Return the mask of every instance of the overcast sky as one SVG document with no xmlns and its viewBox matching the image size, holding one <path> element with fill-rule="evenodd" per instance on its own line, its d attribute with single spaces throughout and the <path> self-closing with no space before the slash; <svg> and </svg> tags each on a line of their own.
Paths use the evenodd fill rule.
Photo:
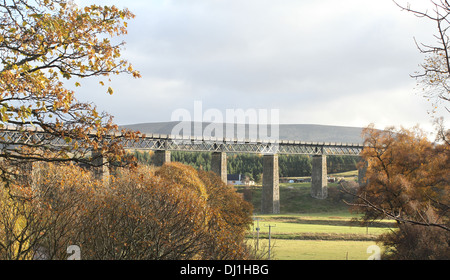
<svg viewBox="0 0 450 280">
<path fill-rule="evenodd" d="M 418 64 L 424 59 L 415 46 L 413 37 L 422 42 L 432 43 L 435 27 L 430 23 L 401 10 L 390 0 L 282 0 L 278 1 L 268 0 L 113 0 L 100 2 L 129 8 L 136 16 L 129 24 L 129 34 L 122 38 L 127 44 L 123 54 L 143 76 L 139 80 L 127 75 L 112 76 L 112 83 L 115 93 L 111 96 L 95 81 L 82 81 L 83 87 L 79 90 L 79 99 L 92 101 L 102 110 L 113 114 L 118 124 L 170 121 L 173 110 L 184 108 L 193 112 L 194 101 L 202 101 L 203 109 L 217 109 L 225 114 L 225 109 L 280 109 L 280 123 L 320 124 L 346 126 L 366 126 L 373 122 L 380 128 L 390 125 L 411 127 L 419 123 L 423 128 L 430 127 L 431 117 L 427 113 L 431 108 L 431 103 L 421 96 L 414 79 L 409 76 L 419 69 Z M 415 7 L 428 1 L 409 1 Z"/>
</svg>

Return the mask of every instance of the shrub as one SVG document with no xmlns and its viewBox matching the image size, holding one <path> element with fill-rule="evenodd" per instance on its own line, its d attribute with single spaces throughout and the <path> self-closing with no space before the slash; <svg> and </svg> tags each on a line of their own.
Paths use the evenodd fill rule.
<svg viewBox="0 0 450 280">
<path fill-rule="evenodd" d="M 194 168 L 177 163 L 169 163 L 158 169 L 142 166 L 131 169 L 118 169 L 115 176 L 111 176 L 110 182 L 107 187 L 92 178 L 91 173 L 75 165 L 58 165 L 48 164 L 41 170 L 40 175 L 33 188 L 16 186 L 14 190 L 16 195 L 11 197 L 13 190 L 2 189 L 1 195 L 2 203 L 0 209 L 0 259 L 32 259 L 38 251 L 47 259 L 67 259 L 67 246 L 76 245 L 80 247 L 82 259 L 104 259 L 108 260 L 127 259 L 175 260 L 192 259 L 246 259 L 250 257 L 245 242 L 245 233 L 252 222 L 252 209 L 249 203 L 244 202 L 232 187 L 225 185 L 215 173 L 194 170 Z M 22 244 L 13 243 L 19 232 L 26 241 Z"/>
<path fill-rule="evenodd" d="M 408 224 L 399 224 L 399 229 L 394 232 L 384 234 L 381 236 L 379 241 L 383 243 L 386 249 L 382 259 L 407 260 L 450 260 L 450 233 L 447 231 L 439 228 Z"/>
</svg>

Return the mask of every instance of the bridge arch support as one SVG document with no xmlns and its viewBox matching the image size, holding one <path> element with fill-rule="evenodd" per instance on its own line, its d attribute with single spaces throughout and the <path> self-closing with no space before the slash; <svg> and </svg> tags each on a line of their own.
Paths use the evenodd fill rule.
<svg viewBox="0 0 450 280">
<path fill-rule="evenodd" d="M 220 177 L 222 181 L 226 184 L 227 182 L 227 154 L 224 152 L 214 152 L 212 153 L 211 164 L 211 170 Z"/>
<path fill-rule="evenodd" d="M 328 186 L 327 163 L 327 159 L 326 155 L 314 155 L 312 158 L 312 163 L 311 186 L 311 197 L 318 199 L 323 199 L 327 198 L 328 194 Z"/>
<path fill-rule="evenodd" d="M 262 201 L 261 210 L 262 214 L 280 214 L 280 207 L 279 184 L 279 175 L 278 154 L 269 154 L 263 156 L 263 178 Z"/>
<path fill-rule="evenodd" d="M 154 153 L 154 165 L 157 166 L 161 166 L 165 164 L 166 163 L 170 163 L 171 161 L 171 152 L 168 150 L 156 150 Z"/>
</svg>

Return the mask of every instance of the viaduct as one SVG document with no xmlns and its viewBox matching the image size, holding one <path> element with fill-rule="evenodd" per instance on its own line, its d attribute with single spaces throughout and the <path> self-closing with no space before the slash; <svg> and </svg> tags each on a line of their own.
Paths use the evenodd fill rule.
<svg viewBox="0 0 450 280">
<path fill-rule="evenodd" d="M 280 212 L 279 184 L 278 154 L 297 154 L 312 155 L 312 178 L 311 193 L 312 197 L 319 199 L 323 199 L 327 197 L 327 166 L 326 162 L 327 156 L 340 155 L 345 155 L 358 156 L 364 147 L 363 144 L 336 143 L 291 141 L 279 140 L 262 140 L 192 137 L 185 137 L 169 135 L 151 134 L 139 139 L 135 141 L 124 141 L 124 145 L 126 149 L 146 150 L 151 150 L 155 152 L 155 161 L 158 166 L 171 161 L 171 151 L 185 151 L 212 152 L 212 157 L 211 168 L 226 184 L 227 180 L 227 153 L 250 153 L 263 155 L 263 183 L 261 212 L 265 214 L 276 214 Z M 359 180 L 361 184 L 365 174 L 365 168 L 359 171 Z"/>
<path fill-rule="evenodd" d="M 280 213 L 278 154 L 295 154 L 312 155 L 312 173 L 311 194 L 313 198 L 322 199 L 327 198 L 327 156 L 342 155 L 359 156 L 364 146 L 361 144 L 293 141 L 277 140 L 260 140 L 195 137 L 185 137 L 169 135 L 152 134 L 133 140 L 121 140 L 124 148 L 130 150 L 151 150 L 155 152 L 156 164 L 160 166 L 171 161 L 171 151 L 212 152 L 211 168 L 226 184 L 227 180 L 227 153 L 250 153 L 263 155 L 263 181 L 261 213 L 266 214 L 275 214 Z M 17 144 L 31 141 L 24 133 L 11 128 L 0 130 L 0 137 L 6 137 Z M 95 170 L 96 178 L 105 178 L 109 173 L 109 169 L 105 164 Z M 53 139 L 50 144 L 56 146 L 63 146 L 68 144 L 62 139 Z M 32 137 L 45 138 L 45 134 L 35 130 Z M 365 167 L 359 173 L 358 177 L 361 184 L 365 174 Z M 94 157 L 100 164 L 104 160 L 100 155 Z"/>
</svg>

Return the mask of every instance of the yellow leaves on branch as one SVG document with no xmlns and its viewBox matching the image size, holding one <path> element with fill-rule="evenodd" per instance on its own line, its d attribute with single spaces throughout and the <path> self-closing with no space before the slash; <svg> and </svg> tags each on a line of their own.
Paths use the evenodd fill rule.
<svg viewBox="0 0 450 280">
<path fill-rule="evenodd" d="M 125 20 L 135 17 L 128 9 L 121 10 L 114 6 L 105 6 L 91 5 L 81 9 L 75 6 L 69 5 L 67 1 L 57 1 L 58 5 L 52 1 L 44 2 L 37 1 L 30 14 L 23 14 L 23 10 L 32 9 L 21 2 L 14 6 L 0 7 L 0 14 L 9 15 L 2 20 L 2 30 L 0 36 L 3 68 L 0 73 L 11 71 L 15 75 L 20 75 L 21 79 L 15 79 L 29 89 L 39 85 L 42 80 L 47 79 L 47 83 L 53 83 L 61 78 L 70 79 L 75 76 L 81 78 L 85 77 L 125 73 L 131 74 L 136 78 L 140 77 L 139 72 L 134 70 L 131 64 L 124 60 L 119 60 L 124 42 L 115 45 L 107 38 L 99 39 L 105 35 L 112 37 L 123 35 L 127 33 Z M 0 88 L 0 92 L 13 92 L 5 88 Z M 22 26 L 18 26 L 17 22 L 22 22 Z M 76 87 L 82 86 L 77 81 Z M 112 94 L 111 87 L 107 93 Z M 28 80 L 22 79 L 26 75 Z"/>
<path fill-rule="evenodd" d="M 449 203 L 447 196 L 441 195 L 450 191 L 450 184 L 448 175 L 449 169 L 449 161 L 448 144 L 437 144 L 428 140 L 425 132 L 418 127 L 410 129 L 390 127 L 384 130 L 378 130 L 371 126 L 364 130 L 365 147 L 361 154 L 364 161 L 368 162 L 368 167 L 366 175 L 368 183 L 361 191 L 365 192 L 366 197 L 381 208 L 396 213 L 400 211 L 406 215 L 415 215 L 418 205 L 430 203 L 430 199 L 439 202 L 444 205 Z"/>
<path fill-rule="evenodd" d="M 176 162 L 166 164 L 159 169 L 156 173 L 156 175 L 161 177 L 166 180 L 170 182 L 176 182 L 185 188 L 188 188 L 195 191 L 201 198 L 207 199 L 208 195 L 204 184 L 198 176 L 197 172 L 194 168 L 177 162 Z"/>
</svg>

